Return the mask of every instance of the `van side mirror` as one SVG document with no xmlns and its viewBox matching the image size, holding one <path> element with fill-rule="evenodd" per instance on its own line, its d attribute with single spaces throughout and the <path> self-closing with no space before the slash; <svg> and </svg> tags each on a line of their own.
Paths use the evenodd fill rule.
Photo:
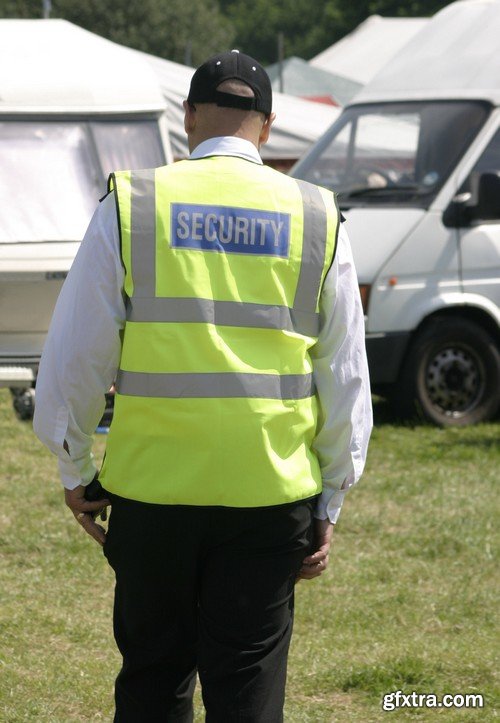
<svg viewBox="0 0 500 723">
<path fill-rule="evenodd" d="M 478 201 L 477 206 L 472 209 L 473 218 L 487 221 L 490 220 L 500 220 L 500 171 L 488 171 L 480 175 L 478 190 Z"/>
<path fill-rule="evenodd" d="M 500 220 L 500 171 L 494 171 L 483 172 L 473 185 L 477 190 L 473 193 L 465 192 L 457 194 L 448 205 L 443 214 L 443 223 L 446 227 L 455 228 L 469 227 L 476 222 Z M 473 199 L 477 199 L 475 203 Z"/>
<path fill-rule="evenodd" d="M 451 201 L 445 210 L 442 218 L 444 226 L 450 228 L 455 228 L 468 227 L 470 224 L 472 216 L 472 208 L 469 204 L 471 197 L 471 193 L 465 192 L 456 195 Z"/>
</svg>

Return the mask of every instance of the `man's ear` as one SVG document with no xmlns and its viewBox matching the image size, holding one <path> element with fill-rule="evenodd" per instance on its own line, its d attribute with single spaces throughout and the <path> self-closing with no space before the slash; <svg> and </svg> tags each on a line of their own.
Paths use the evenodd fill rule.
<svg viewBox="0 0 500 723">
<path fill-rule="evenodd" d="M 267 142 L 269 138 L 271 127 L 276 117 L 275 113 L 271 113 L 270 115 L 266 117 L 259 136 L 259 147 Z"/>
<path fill-rule="evenodd" d="M 184 127 L 186 134 L 192 133 L 195 127 L 196 123 L 196 111 L 195 107 L 189 104 L 187 100 L 183 100 L 183 107 L 185 112 L 184 121 Z"/>
</svg>

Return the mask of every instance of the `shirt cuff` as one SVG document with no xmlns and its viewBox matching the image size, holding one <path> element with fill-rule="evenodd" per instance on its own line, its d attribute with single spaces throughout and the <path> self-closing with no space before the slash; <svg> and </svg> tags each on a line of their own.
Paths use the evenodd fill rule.
<svg viewBox="0 0 500 723">
<path fill-rule="evenodd" d="M 315 518 L 324 520 L 328 519 L 331 523 L 335 524 L 338 519 L 344 499 L 347 490 L 338 490 L 332 491 L 332 489 L 323 491 L 318 499 L 315 514 L 314 513 Z"/>
<path fill-rule="evenodd" d="M 60 476 L 63 486 L 70 491 L 80 485 L 86 486 L 92 481 L 97 471 L 91 457 L 85 463 L 81 463 L 77 466 L 68 456 L 68 460 L 58 459 L 59 471 Z"/>
</svg>

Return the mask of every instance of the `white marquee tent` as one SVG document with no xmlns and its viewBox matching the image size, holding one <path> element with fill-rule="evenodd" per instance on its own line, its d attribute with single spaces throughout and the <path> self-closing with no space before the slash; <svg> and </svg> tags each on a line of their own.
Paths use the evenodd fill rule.
<svg viewBox="0 0 500 723">
<path fill-rule="evenodd" d="M 273 159 L 277 160 L 298 159 L 313 142 L 317 140 L 341 112 L 335 107 L 309 101 L 275 92 L 273 108 L 276 113 L 276 119 L 269 142 L 262 148 L 262 155 L 265 160 Z M 183 113 L 182 102 L 187 96 L 190 82 L 194 69 L 147 54 L 140 53 L 149 63 L 154 70 L 167 104 L 171 141 L 174 157 L 181 158 L 189 155 L 183 126 Z"/>
<path fill-rule="evenodd" d="M 154 74 L 143 60 L 130 54 L 129 50 L 64 20 L 0 19 L 0 114 L 16 113 L 69 112 L 140 112 L 146 109 L 162 110 L 165 105 Z M 118 67 L 120 72 L 113 72 L 112 67 Z"/>
<path fill-rule="evenodd" d="M 284 60 L 281 69 L 279 62 L 266 67 L 267 72 L 271 79 L 273 90 L 277 92 L 280 88 L 280 78 L 283 83 L 282 88 L 287 94 L 318 102 L 326 102 L 331 105 L 346 106 L 361 88 L 361 84 L 312 65 L 307 61 L 295 56 L 291 56 Z"/>
<path fill-rule="evenodd" d="M 165 104 L 174 158 L 181 158 L 189 155 L 183 127 L 182 101 L 187 95 L 193 69 L 185 66 L 121 46 L 66 21 L 55 20 L 0 20 L 0 58 L 0 114 L 10 111 L 36 113 L 45 111 L 50 107 L 50 112 L 71 113 L 92 110 L 98 105 L 102 113 L 108 108 L 113 113 L 121 107 L 125 110 L 142 110 L 154 96 L 158 108 Z M 336 108 L 276 93 L 274 107 L 277 117 L 270 141 L 263 149 L 264 159 L 286 160 L 298 159 L 335 119 L 339 112 Z M 121 73 L 113 72 L 118 62 Z"/>
<path fill-rule="evenodd" d="M 500 27 L 500 0 L 460 0 L 444 7 L 430 19 L 428 24 L 381 70 L 369 85 L 362 89 L 356 98 L 356 102 L 372 102 L 393 100 L 448 99 L 467 98 L 487 99 L 500 105 L 500 56 L 499 49 Z"/>
<path fill-rule="evenodd" d="M 311 65 L 366 85 L 390 59 L 413 38 L 415 34 L 430 21 L 426 18 L 389 18 L 373 15 L 363 22 L 352 32 L 310 60 Z"/>
<path fill-rule="evenodd" d="M 124 118 L 145 119 L 163 115 L 166 104 L 154 73 L 144 60 L 131 54 L 129 50 L 63 20 L 36 20 L 0 19 L 0 205 L 9 212 L 3 213 L 0 222 L 0 243 L 80 240 L 97 201 L 102 194 L 107 173 L 123 163 L 134 168 L 134 154 L 140 164 L 163 157 L 161 151 L 151 154 L 151 149 L 160 145 L 159 129 L 148 128 L 156 144 L 141 126 L 125 125 Z M 109 121 L 105 127 L 89 127 L 103 118 Z M 23 198 L 30 198 L 29 212 L 23 207 Z M 164 155 L 169 159 L 168 141 L 163 144 Z"/>
</svg>

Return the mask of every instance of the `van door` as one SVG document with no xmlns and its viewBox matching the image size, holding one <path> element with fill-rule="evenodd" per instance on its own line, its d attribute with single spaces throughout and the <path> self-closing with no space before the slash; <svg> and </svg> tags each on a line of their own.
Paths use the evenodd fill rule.
<svg viewBox="0 0 500 723">
<path fill-rule="evenodd" d="M 462 281 L 464 293 L 477 294 L 494 303 L 500 308 L 500 197 L 498 201 L 498 214 L 497 218 L 482 220 L 475 211 L 477 200 L 479 181 L 481 174 L 489 172 L 500 174 L 500 129 L 498 129 L 479 158 L 461 189 L 461 193 L 470 193 L 471 197 L 467 204 L 474 219 L 470 226 L 458 228 L 462 265 Z"/>
</svg>

